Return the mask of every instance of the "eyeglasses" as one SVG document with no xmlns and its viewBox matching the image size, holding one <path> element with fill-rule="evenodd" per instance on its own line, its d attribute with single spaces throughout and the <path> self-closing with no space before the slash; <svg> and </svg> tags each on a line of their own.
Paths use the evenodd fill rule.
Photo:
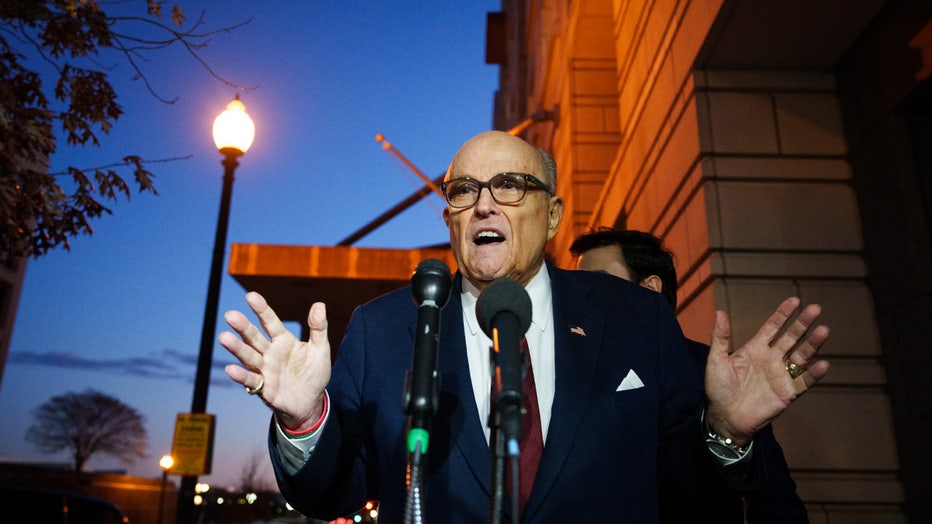
<svg viewBox="0 0 932 524">
<path fill-rule="evenodd" d="M 474 179 L 466 177 L 449 180 L 442 183 L 440 187 L 450 206 L 454 208 L 467 208 L 476 204 L 483 188 L 488 188 L 493 200 L 499 204 L 513 204 L 521 201 L 529 189 L 544 189 L 549 195 L 553 194 L 550 188 L 542 181 L 530 174 L 516 173 L 502 173 L 494 176 L 487 182 L 480 182 Z"/>
</svg>

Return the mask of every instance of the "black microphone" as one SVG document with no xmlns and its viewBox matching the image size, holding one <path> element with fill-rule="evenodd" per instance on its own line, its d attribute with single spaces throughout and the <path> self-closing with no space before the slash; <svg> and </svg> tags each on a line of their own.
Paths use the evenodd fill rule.
<svg viewBox="0 0 932 524">
<path fill-rule="evenodd" d="M 515 455 L 522 428 L 523 383 L 522 385 L 523 364 L 521 352 L 521 341 L 530 326 L 532 317 L 532 306 L 530 298 L 525 289 L 515 280 L 504 278 L 491 283 L 480 295 L 476 305 L 477 318 L 482 330 L 492 339 L 494 372 L 493 377 L 493 389 L 499 393 L 497 399 L 492 399 L 493 408 L 497 408 L 500 416 L 501 430 L 511 454 Z"/>
<path fill-rule="evenodd" d="M 404 413 L 410 416 L 408 439 L 409 450 L 413 453 L 418 443 L 421 443 L 421 453 L 426 453 L 429 436 L 428 432 L 430 417 L 437 411 L 439 402 L 439 387 L 436 369 L 440 322 L 440 311 L 448 301 L 452 285 L 450 270 L 444 262 L 436 259 L 426 259 L 419 263 L 411 279 L 411 286 L 414 302 L 418 307 L 418 315 L 411 371 L 407 372 L 403 403 Z"/>
</svg>

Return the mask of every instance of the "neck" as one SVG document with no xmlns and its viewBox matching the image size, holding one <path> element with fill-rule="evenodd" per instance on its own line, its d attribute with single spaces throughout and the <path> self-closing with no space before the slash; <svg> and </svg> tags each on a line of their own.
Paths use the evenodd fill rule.
<svg viewBox="0 0 932 524">
<path fill-rule="evenodd" d="M 496 280 L 476 280 L 468 278 L 464 274 L 463 279 L 463 291 L 468 292 L 478 297 L 484 289 Z M 527 287 L 534 278 L 542 271 L 546 271 L 546 264 L 542 262 L 536 270 L 525 273 L 523 279 L 515 278 L 511 276 L 501 277 L 499 278 L 511 278 L 519 283 L 523 287 Z"/>
</svg>

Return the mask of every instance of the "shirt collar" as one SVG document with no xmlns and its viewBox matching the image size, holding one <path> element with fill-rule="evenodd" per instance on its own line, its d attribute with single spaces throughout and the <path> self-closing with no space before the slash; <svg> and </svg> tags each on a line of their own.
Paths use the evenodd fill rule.
<svg viewBox="0 0 932 524">
<path fill-rule="evenodd" d="M 525 288 L 532 302 L 532 325 L 542 332 L 546 331 L 552 318 L 552 297 L 551 282 L 546 264 L 541 264 L 537 273 Z M 471 282 L 463 277 L 461 298 L 465 316 L 466 326 L 471 335 L 476 335 L 480 329 L 474 308 L 481 292 Z"/>
</svg>

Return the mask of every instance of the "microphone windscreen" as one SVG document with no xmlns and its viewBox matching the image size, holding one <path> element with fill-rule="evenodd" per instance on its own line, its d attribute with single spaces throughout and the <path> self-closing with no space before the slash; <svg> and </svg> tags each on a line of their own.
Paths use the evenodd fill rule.
<svg viewBox="0 0 932 524">
<path fill-rule="evenodd" d="M 492 321 L 496 315 L 502 312 L 510 312 L 518 318 L 520 333 L 525 333 L 530 326 L 532 318 L 532 304 L 529 296 L 525 289 L 516 281 L 509 278 L 501 278 L 490 284 L 480 295 L 477 301 L 476 308 L 477 319 L 483 332 L 492 338 Z"/>
<path fill-rule="evenodd" d="M 443 308 L 449 297 L 452 285 L 450 268 L 441 260 L 430 258 L 422 261 L 418 264 L 411 279 L 412 293 L 415 304 L 419 307 L 427 301 L 432 301 L 439 308 Z"/>
</svg>

